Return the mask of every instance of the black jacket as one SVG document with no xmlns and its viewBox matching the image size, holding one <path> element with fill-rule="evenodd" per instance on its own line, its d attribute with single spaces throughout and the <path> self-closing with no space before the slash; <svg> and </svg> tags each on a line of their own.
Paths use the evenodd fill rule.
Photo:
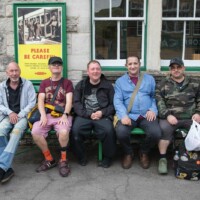
<svg viewBox="0 0 200 200">
<path fill-rule="evenodd" d="M 103 117 L 108 117 L 112 119 L 115 112 L 113 104 L 114 90 L 114 89 L 111 83 L 107 80 L 103 74 L 101 76 L 101 80 L 98 88 L 97 89 L 97 94 L 96 92 L 98 102 L 103 115 Z M 86 88 L 88 83 L 89 83 L 89 77 L 88 77 L 85 79 L 80 81 L 76 86 L 74 92 L 73 102 L 73 106 L 75 114 L 81 117 L 88 118 L 90 118 L 90 116 L 92 113 L 88 111 L 85 107 L 84 103 L 85 99 L 84 100 L 85 88 Z"/>
</svg>

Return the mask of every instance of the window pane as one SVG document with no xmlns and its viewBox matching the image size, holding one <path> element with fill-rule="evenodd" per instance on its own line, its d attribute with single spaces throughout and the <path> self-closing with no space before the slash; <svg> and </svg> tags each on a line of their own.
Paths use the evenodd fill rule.
<svg viewBox="0 0 200 200">
<path fill-rule="evenodd" d="M 194 1 L 192 0 L 180 0 L 179 9 L 179 17 L 193 17 L 194 3 Z"/>
<path fill-rule="evenodd" d="M 135 55 L 141 57 L 142 38 L 142 22 L 140 21 L 123 21 L 122 23 L 121 21 L 120 36 L 120 57 L 121 59 L 125 59 L 128 57 L 126 56 Z"/>
<path fill-rule="evenodd" d="M 200 0 L 197 0 L 196 4 L 197 2 L 196 7 L 196 17 L 200 17 Z"/>
<path fill-rule="evenodd" d="M 177 7 L 177 0 L 162 0 L 162 16 L 165 17 L 176 17 Z"/>
<path fill-rule="evenodd" d="M 182 56 L 183 42 L 183 22 L 179 21 L 180 22 L 174 21 L 163 21 L 162 27 L 161 40 L 161 59 L 170 59 L 173 57 L 180 57 Z"/>
<path fill-rule="evenodd" d="M 126 16 L 126 0 L 112 0 L 112 17 L 122 17 Z"/>
<path fill-rule="evenodd" d="M 109 0 L 95 0 L 95 17 L 109 17 Z"/>
<path fill-rule="evenodd" d="M 129 0 L 129 17 L 143 17 L 144 13 L 143 10 L 144 4 L 144 0 Z"/>
<path fill-rule="evenodd" d="M 185 55 L 185 59 L 194 60 L 200 60 L 200 23 L 199 21 L 191 22 L 193 21 L 188 21 L 186 26 L 190 28 L 190 34 L 186 36 L 186 42 Z"/>
<path fill-rule="evenodd" d="M 95 24 L 95 41 L 96 55 L 96 59 L 116 59 L 117 57 L 117 22 L 115 21 L 96 21 Z"/>
</svg>

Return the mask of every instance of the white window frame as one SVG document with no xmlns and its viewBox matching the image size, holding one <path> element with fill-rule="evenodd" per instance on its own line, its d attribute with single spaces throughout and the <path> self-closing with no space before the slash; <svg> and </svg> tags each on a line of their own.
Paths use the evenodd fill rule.
<svg viewBox="0 0 200 200">
<path fill-rule="evenodd" d="M 128 17 L 129 7 L 129 0 L 126 0 L 126 16 L 124 17 L 113 17 L 111 16 L 112 10 L 112 0 L 109 0 L 110 9 L 109 10 L 109 17 L 95 17 L 95 8 L 94 3 L 95 5 L 95 0 L 92 0 L 92 47 L 93 53 L 92 51 L 93 59 L 95 58 L 95 21 L 109 21 L 114 20 L 112 21 L 117 21 L 117 59 L 98 59 L 102 66 L 111 66 L 120 67 L 125 65 L 126 60 L 124 59 L 120 59 L 120 21 L 138 21 L 138 20 L 142 21 L 142 39 L 141 58 L 141 66 L 144 66 L 144 54 L 145 46 L 144 48 L 145 38 L 145 32 L 146 18 L 147 0 L 144 0 L 144 4 L 143 11 L 144 14 L 143 17 Z"/>
<path fill-rule="evenodd" d="M 177 0 L 177 13 L 176 17 L 162 17 L 162 21 L 184 21 L 183 38 L 183 45 L 182 58 L 184 61 L 184 65 L 188 67 L 194 67 L 199 66 L 199 60 L 186 60 L 184 59 L 185 51 L 185 39 L 187 34 L 186 33 L 186 22 L 189 21 L 200 21 L 200 17 L 195 17 L 196 9 L 196 0 L 194 0 L 194 8 L 193 17 L 180 17 L 178 16 L 179 12 L 179 1 L 181 0 Z M 169 60 L 165 60 L 161 59 L 161 66 L 168 66 L 170 61 L 170 58 Z"/>
</svg>

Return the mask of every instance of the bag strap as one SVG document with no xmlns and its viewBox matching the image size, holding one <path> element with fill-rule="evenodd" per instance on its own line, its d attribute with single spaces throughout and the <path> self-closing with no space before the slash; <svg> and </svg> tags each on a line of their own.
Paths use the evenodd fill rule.
<svg viewBox="0 0 200 200">
<path fill-rule="evenodd" d="M 52 99 L 51 102 L 52 103 L 54 103 L 56 97 L 59 89 L 63 81 L 63 78 L 61 78 L 57 86 Z"/>
<path fill-rule="evenodd" d="M 130 100 L 127 111 L 128 111 L 128 114 L 131 110 L 132 106 L 134 102 L 135 97 L 138 91 L 144 76 L 144 74 L 141 74 L 139 77 L 139 79 L 136 85 L 135 90 L 134 90 L 130 99 Z"/>
</svg>

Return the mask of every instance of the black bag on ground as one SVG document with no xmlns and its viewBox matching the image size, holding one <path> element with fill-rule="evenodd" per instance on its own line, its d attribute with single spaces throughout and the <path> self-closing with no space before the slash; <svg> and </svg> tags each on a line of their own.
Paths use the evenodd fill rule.
<svg viewBox="0 0 200 200">
<path fill-rule="evenodd" d="M 194 151 L 192 152 L 188 152 L 185 148 L 184 141 L 179 147 L 178 155 L 176 155 L 177 160 L 174 160 L 174 163 L 175 177 L 181 179 L 191 180 L 196 181 L 200 179 L 200 152 Z M 177 153 L 177 150 L 176 151 Z"/>
<path fill-rule="evenodd" d="M 183 161 L 179 159 L 175 164 L 175 176 L 180 179 L 183 179 L 196 181 L 200 179 L 200 164 L 196 164 L 199 163 L 200 161 L 200 160 L 196 161 L 196 160 L 189 159 L 188 161 Z"/>
</svg>

